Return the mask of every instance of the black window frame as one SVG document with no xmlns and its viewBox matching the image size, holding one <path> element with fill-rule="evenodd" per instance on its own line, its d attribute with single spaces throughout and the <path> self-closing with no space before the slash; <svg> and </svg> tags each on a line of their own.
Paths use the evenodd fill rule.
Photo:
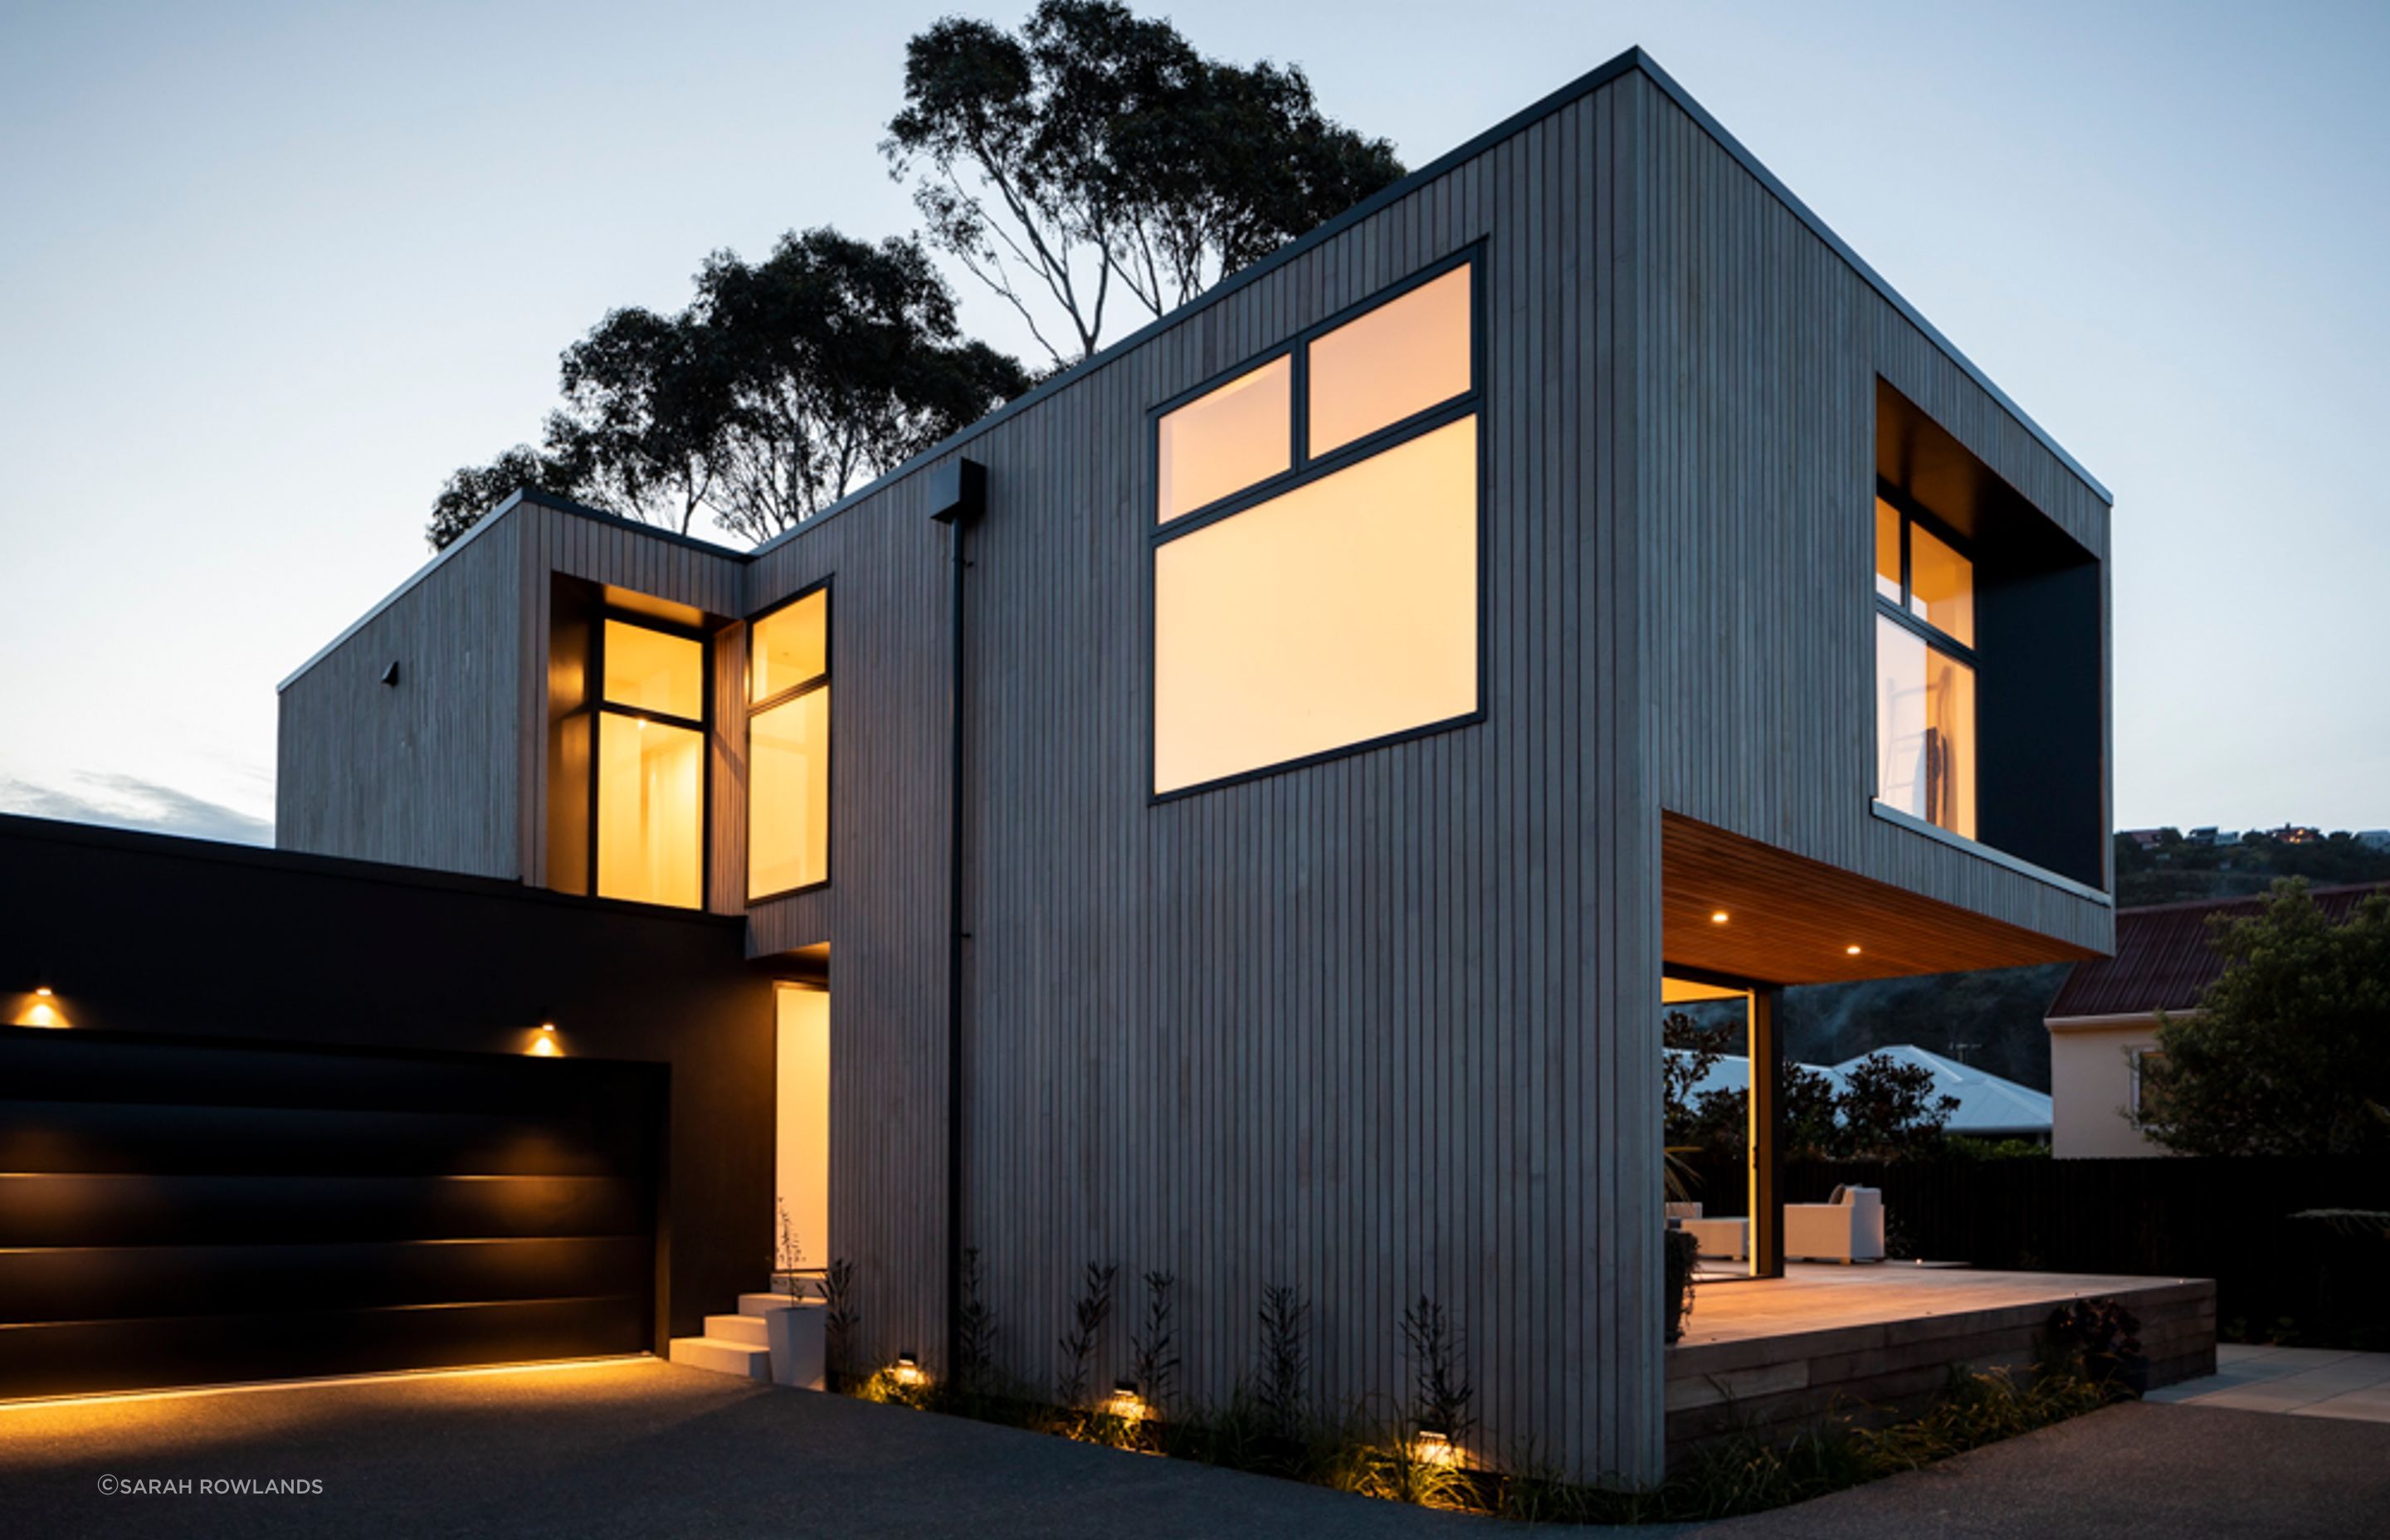
<svg viewBox="0 0 2390 1540">
<path fill-rule="evenodd" d="M 1972 542 L 1887 482 L 1879 480 L 1875 494 L 1900 515 L 1900 595 L 1896 600 L 1871 587 L 1870 591 L 1879 613 L 1887 614 L 1935 648 L 1979 670 L 1980 656 L 1972 645 L 1961 642 L 1909 610 L 1913 596 L 1910 531 L 1920 524 L 1969 562 L 1972 573 L 1979 568 Z"/>
<path fill-rule="evenodd" d="M 1963 664 L 1972 673 L 1980 699 L 1982 665 L 1979 652 L 1911 610 L 1912 591 L 1911 530 L 1921 525 L 1970 563 L 1971 585 L 1979 568 L 1972 542 L 1880 477 L 1874 494 L 1899 516 L 1899 596 L 1895 599 L 1873 585 L 1878 573 L 1871 573 L 1870 591 L 1876 616 L 1889 619 L 1922 641 L 1930 648 Z M 1883 724 L 1877 722 L 1870 799 L 1875 808 L 1921 822 L 1950 839 L 1978 845 L 1977 839 L 1883 800 L 1882 784 Z M 1880 712 L 1883 663 L 1880 645 L 1871 646 L 1873 675 L 1870 694 Z M 1980 740 L 1972 742 L 1970 774 L 1977 778 L 1978 823 L 1980 828 Z M 1980 724 L 1971 724 L 1971 733 L 1980 735 Z"/>
<path fill-rule="evenodd" d="M 1489 620 L 1487 559 L 1488 437 L 1485 240 L 1482 237 L 1149 408 L 1145 423 L 1146 466 L 1141 513 L 1149 533 L 1142 597 L 1146 638 L 1144 774 L 1148 805 L 1174 802 L 1484 722 L 1487 717 Z M 1154 788 L 1158 700 L 1153 687 L 1156 637 L 1154 574 L 1161 548 L 1178 538 L 1222 522 L 1445 427 L 1473 417 L 1476 420 L 1475 705 L 1467 712 L 1165 791 Z M 1316 456 L 1308 452 L 1309 344 L 1461 268 L 1470 271 L 1470 379 L 1468 388 Z M 1282 357 L 1291 357 L 1289 468 L 1163 521 L 1158 518 L 1161 502 L 1160 427 L 1163 417 Z"/>
<path fill-rule="evenodd" d="M 743 889 L 752 888 L 754 795 L 752 725 L 757 715 L 819 690 L 829 688 L 835 671 L 835 617 L 837 603 L 832 589 L 834 574 L 826 574 L 753 614 L 747 621 L 748 661 L 741 687 L 747 738 L 748 792 L 747 842 L 741 855 Z M 824 596 L 822 672 L 761 700 L 751 699 L 751 684 L 754 671 L 754 635 L 759 622 L 817 594 Z M 743 902 L 750 906 L 823 890 L 830 886 L 835 866 L 834 841 L 837 755 L 836 697 L 830 702 L 831 748 L 825 780 L 825 846 L 824 875 L 816 880 L 764 893 L 748 892 Z"/>
<path fill-rule="evenodd" d="M 588 869 L 585 895 L 607 902 L 674 913 L 708 913 L 712 902 L 713 793 L 713 726 L 715 715 L 713 637 L 704 627 L 681 624 L 625 607 L 600 603 L 591 612 L 589 690 L 582 710 L 591 717 L 587 827 Z M 601 892 L 602 718 L 610 714 L 697 731 L 700 749 L 699 895 L 693 905 L 618 897 Z M 696 642 L 700 649 L 700 714 L 697 719 L 608 701 L 605 693 L 606 625 L 610 622 Z"/>
</svg>

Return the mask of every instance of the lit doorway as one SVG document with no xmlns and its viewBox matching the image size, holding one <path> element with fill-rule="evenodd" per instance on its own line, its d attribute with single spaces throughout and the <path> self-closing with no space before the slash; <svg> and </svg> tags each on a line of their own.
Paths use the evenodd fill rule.
<svg viewBox="0 0 2390 1540">
<path fill-rule="evenodd" d="M 1775 1027 L 1776 991 L 1726 976 L 1672 966 L 1663 975 L 1661 1002 L 1665 1072 L 1669 1216 L 1701 1238 L 1695 1278 L 1708 1281 L 1782 1276 L 1781 1200 L 1777 1178 L 1781 1073 Z"/>
<path fill-rule="evenodd" d="M 777 1007 L 777 1115 L 775 1254 L 776 1287 L 780 1275 L 793 1272 L 803 1278 L 818 1278 L 829 1261 L 830 996 L 828 989 L 815 984 L 783 982 L 778 986 Z"/>
</svg>

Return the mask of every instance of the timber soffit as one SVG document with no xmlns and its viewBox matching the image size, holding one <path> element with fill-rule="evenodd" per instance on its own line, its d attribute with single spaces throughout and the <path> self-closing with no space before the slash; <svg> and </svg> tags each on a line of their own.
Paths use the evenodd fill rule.
<svg viewBox="0 0 2390 1540">
<path fill-rule="evenodd" d="M 1639 46 L 1632 47 L 1394 183 L 1277 251 L 1233 274 L 1197 297 L 949 436 L 752 551 L 740 552 L 528 489 L 516 493 L 282 681 L 278 694 L 520 502 L 528 501 L 564 512 L 633 527 L 646 534 L 737 560 L 752 561 L 963 447 L 1015 416 L 1086 380 L 1138 347 L 1308 252 L 1499 143 L 1628 73 L 1638 71 L 2068 469 L 2104 504 L 2114 507 L 2113 494 L 1875 270 L 1857 254 Z"/>
</svg>

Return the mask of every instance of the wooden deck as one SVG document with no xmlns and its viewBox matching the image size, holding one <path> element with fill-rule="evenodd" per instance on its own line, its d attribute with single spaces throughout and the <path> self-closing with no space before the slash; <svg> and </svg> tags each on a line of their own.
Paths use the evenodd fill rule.
<svg viewBox="0 0 2390 1540">
<path fill-rule="evenodd" d="M 2034 1361 L 2037 1338 L 2057 1305 L 2077 1298 L 2117 1297 L 2139 1315 L 2152 1387 L 2215 1372 L 2215 1289 L 2206 1279 L 1923 1268 L 1890 1263 L 1859 1266 L 1791 1265 L 1784 1278 L 1699 1285 L 1686 1337 L 1668 1352 L 1666 1405 L 1670 1455 L 1729 1432 L 1785 1432 L 1830 1412 L 1891 1415 L 1921 1405 L 1944 1386 L 1952 1368 L 2024 1367 Z"/>
</svg>

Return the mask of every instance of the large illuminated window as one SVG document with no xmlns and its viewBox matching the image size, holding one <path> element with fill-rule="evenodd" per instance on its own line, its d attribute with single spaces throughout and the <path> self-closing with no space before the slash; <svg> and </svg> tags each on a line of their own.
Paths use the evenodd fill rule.
<svg viewBox="0 0 2390 1540">
<path fill-rule="evenodd" d="M 1285 351 L 1160 413 L 1156 422 L 1158 467 L 1154 577 L 1152 791 L 1170 794 L 1471 719 L 1479 704 L 1479 403 L 1475 377 L 1473 267 L 1461 262 L 1428 273 L 1359 313 L 1296 338 Z"/>
<path fill-rule="evenodd" d="M 599 625 L 596 673 L 602 684 L 593 711 L 596 740 L 594 815 L 595 891 L 598 896 L 687 907 L 702 905 L 706 648 L 696 637 L 609 616 Z"/>
<path fill-rule="evenodd" d="M 1976 835 L 1976 673 L 1973 564 L 1953 539 L 1881 496 L 1876 501 L 1877 799 L 1886 805 L 1972 840 Z"/>
<path fill-rule="evenodd" d="M 818 587 L 758 619 L 751 632 L 748 889 L 751 901 L 821 884 L 829 879 L 829 591 Z"/>
</svg>

